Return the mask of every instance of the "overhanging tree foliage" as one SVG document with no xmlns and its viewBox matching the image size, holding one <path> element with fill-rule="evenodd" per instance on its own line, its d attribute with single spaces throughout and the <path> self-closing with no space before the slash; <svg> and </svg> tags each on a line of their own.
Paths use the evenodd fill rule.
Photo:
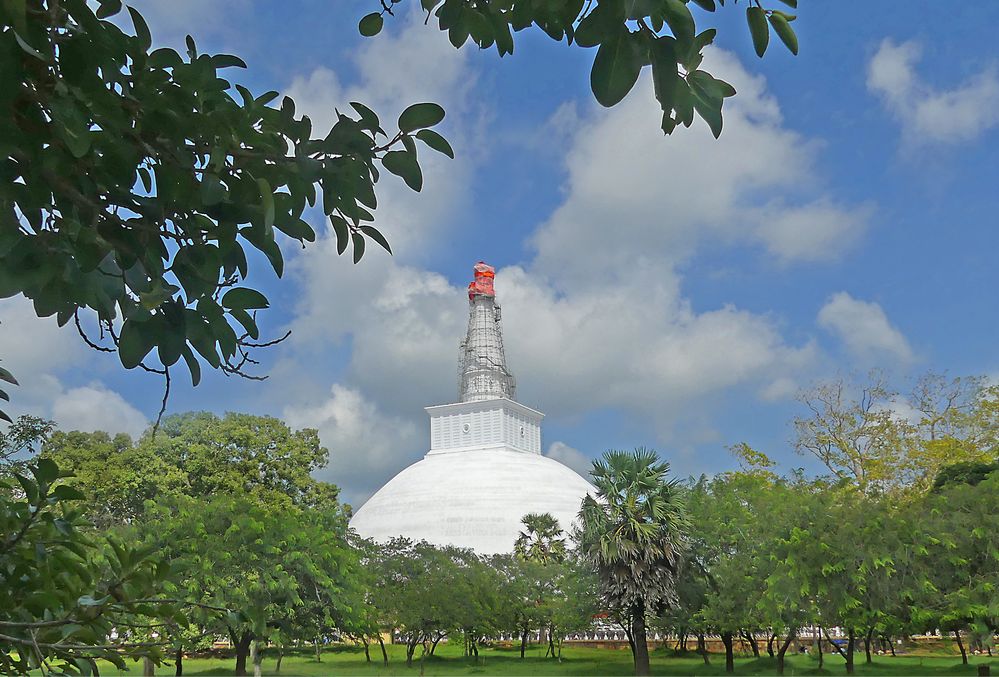
<svg viewBox="0 0 999 677">
<path fill-rule="evenodd" d="M 615 106 L 633 89 L 643 68 L 651 66 L 655 95 L 663 111 L 661 128 L 668 135 L 680 125 L 691 127 L 695 113 L 705 121 L 716 138 L 721 134 L 723 100 L 736 94 L 735 88 L 700 68 L 704 48 L 714 42 L 718 30 L 711 28 L 698 32 L 695 16 L 700 18 L 726 4 L 724 0 L 541 0 L 420 0 L 429 21 L 432 16 L 456 49 L 470 40 L 481 49 L 495 47 L 501 57 L 514 52 L 514 33 L 536 26 L 553 40 L 596 50 L 590 74 L 591 93 L 602 106 Z M 798 40 L 790 24 L 797 16 L 778 9 L 764 8 L 759 0 L 747 0 L 746 17 L 756 53 L 762 58 L 768 46 L 771 29 L 793 54 L 798 54 Z M 386 13 L 390 16 L 399 0 L 381 0 L 381 10 L 362 17 L 358 28 L 363 35 L 374 36 L 381 31 Z M 797 8 L 797 0 L 780 0 L 786 7 Z"/>
<path fill-rule="evenodd" d="M 307 206 L 320 205 L 335 234 L 340 254 L 352 246 L 354 262 L 360 259 L 369 240 L 389 249 L 386 239 L 371 224 L 377 202 L 374 189 L 382 168 L 398 175 L 415 191 L 422 188 L 416 141 L 453 157 L 445 139 L 428 128 L 443 120 L 444 110 L 432 103 L 410 105 L 399 118 L 397 130 L 387 134 L 373 111 L 355 102 L 349 115 L 341 113 L 328 136 L 314 137 L 310 119 L 296 113 L 294 102 L 270 91 L 258 96 L 223 77 L 227 69 L 245 66 L 237 56 L 200 54 L 190 36 L 183 56 L 170 48 L 152 49 L 152 36 L 140 13 L 128 6 L 131 35 L 110 20 L 122 11 L 121 0 L 30 0 L 0 5 L 0 72 L 3 76 L 0 104 L 0 298 L 24 293 L 40 316 L 56 316 L 61 326 L 71 322 L 94 349 L 116 352 L 125 368 L 141 367 L 169 377 L 171 368 L 182 358 L 197 385 L 203 363 L 230 374 L 247 375 L 250 348 L 271 343 L 261 339 L 254 314 L 270 304 L 265 296 L 249 286 L 248 248 L 263 253 L 276 275 L 283 275 L 282 235 L 303 244 L 315 240 L 315 229 L 302 217 Z"/>
</svg>

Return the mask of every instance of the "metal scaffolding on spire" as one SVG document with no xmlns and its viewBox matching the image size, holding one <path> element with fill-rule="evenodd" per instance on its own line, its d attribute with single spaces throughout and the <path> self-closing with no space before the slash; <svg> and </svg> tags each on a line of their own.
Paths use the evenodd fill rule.
<svg viewBox="0 0 999 677">
<path fill-rule="evenodd" d="M 468 294 L 470 307 L 467 334 L 461 345 L 461 353 L 459 361 L 459 402 L 465 402 L 487 400 L 500 398 L 515 399 L 515 379 L 506 365 L 501 324 L 501 310 L 495 299 L 494 283 L 495 269 L 481 261 L 474 266 L 474 281 L 468 285 Z"/>
</svg>

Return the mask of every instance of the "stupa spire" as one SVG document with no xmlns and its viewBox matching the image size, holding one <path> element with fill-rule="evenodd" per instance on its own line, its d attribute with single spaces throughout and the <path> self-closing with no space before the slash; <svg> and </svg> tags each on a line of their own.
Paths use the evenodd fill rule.
<svg viewBox="0 0 999 677">
<path fill-rule="evenodd" d="M 459 402 L 488 400 L 500 398 L 515 399 L 515 381 L 506 364 L 501 325 L 501 310 L 495 299 L 494 283 L 495 269 L 481 261 L 473 267 L 474 277 L 468 288 L 470 310 L 466 337 L 462 343 L 459 364 Z"/>
</svg>

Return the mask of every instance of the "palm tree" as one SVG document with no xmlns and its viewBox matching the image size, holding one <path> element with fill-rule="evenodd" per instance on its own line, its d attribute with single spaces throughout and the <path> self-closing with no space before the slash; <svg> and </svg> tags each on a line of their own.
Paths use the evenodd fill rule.
<svg viewBox="0 0 999 677">
<path fill-rule="evenodd" d="M 685 554 L 688 523 L 681 491 L 676 481 L 668 478 L 669 464 L 660 460 L 656 451 L 642 447 L 630 452 L 610 450 L 594 462 L 591 474 L 598 495 L 584 497 L 579 516 L 580 524 L 575 533 L 581 554 L 596 566 L 605 603 L 623 618 L 632 650 L 636 675 L 649 675 L 649 658 L 646 637 L 646 615 L 676 603 L 676 584 L 679 568 Z"/>
<path fill-rule="evenodd" d="M 549 595 L 555 591 L 550 589 L 555 579 L 551 574 L 543 575 L 544 570 L 551 571 L 550 567 L 565 564 L 568 554 L 563 531 L 557 519 L 549 513 L 528 513 L 521 520 L 526 530 L 520 532 L 515 542 L 514 553 L 519 559 L 537 566 L 524 570 L 533 572 L 532 578 L 538 581 L 535 603 L 536 607 L 542 607 Z M 542 629 L 547 629 L 548 639 L 548 649 L 546 656 L 556 657 L 552 624 L 548 618 Z M 529 621 L 525 618 L 521 628 L 521 658 L 524 657 L 529 629 Z"/>
<path fill-rule="evenodd" d="M 525 530 L 520 532 L 515 542 L 514 551 L 518 557 L 545 565 L 551 563 L 563 563 L 566 559 L 567 551 L 562 529 L 556 518 L 549 513 L 528 513 L 522 519 Z"/>
</svg>

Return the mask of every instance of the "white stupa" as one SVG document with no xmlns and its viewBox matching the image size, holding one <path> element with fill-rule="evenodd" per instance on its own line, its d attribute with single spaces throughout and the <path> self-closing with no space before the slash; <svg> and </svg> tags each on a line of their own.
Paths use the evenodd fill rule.
<svg viewBox="0 0 999 677">
<path fill-rule="evenodd" d="M 589 483 L 565 465 L 541 455 L 541 413 L 515 401 L 515 380 L 506 365 L 500 321 L 501 315 L 493 289 L 494 269 L 479 261 L 469 291 L 470 314 L 467 335 L 460 348 L 458 403 L 427 407 L 430 416 L 431 448 L 423 459 L 401 471 L 369 499 L 354 515 L 349 525 L 361 535 L 381 542 L 399 536 L 438 544 L 472 548 L 482 555 L 511 552 L 526 513 L 551 513 L 568 534 L 575 520 L 583 497 L 595 491 Z"/>
</svg>

